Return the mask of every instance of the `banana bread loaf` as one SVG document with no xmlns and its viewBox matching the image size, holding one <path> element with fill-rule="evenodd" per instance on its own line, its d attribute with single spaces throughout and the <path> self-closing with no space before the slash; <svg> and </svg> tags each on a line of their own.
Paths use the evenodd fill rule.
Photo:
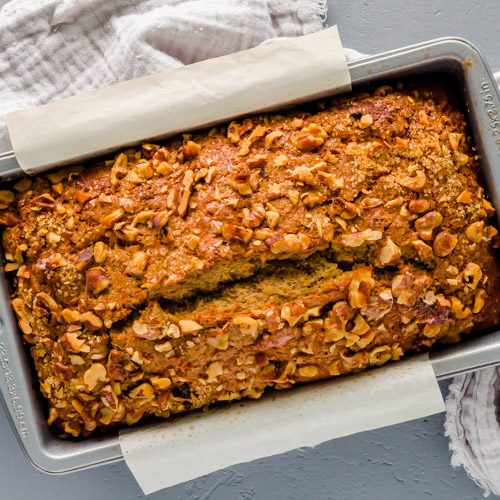
<svg viewBox="0 0 500 500">
<path fill-rule="evenodd" d="M 299 382 L 346 374 L 399 359 L 403 354 L 431 346 L 436 340 L 457 341 L 462 332 L 487 329 L 499 323 L 498 265 L 493 252 L 497 233 L 489 220 L 494 212 L 478 178 L 478 158 L 467 132 L 465 119 L 445 84 L 408 83 L 318 102 L 278 114 L 255 116 L 222 126 L 121 152 L 113 159 L 83 167 L 68 167 L 34 179 L 23 178 L 9 190 L 0 191 L 0 222 L 6 226 L 3 235 L 7 271 L 12 278 L 12 302 L 24 339 L 29 344 L 42 391 L 49 404 L 48 419 L 64 435 L 85 436 L 99 429 L 134 423 L 149 416 L 167 416 L 222 401 L 259 396 L 269 387 L 288 388 Z"/>
</svg>

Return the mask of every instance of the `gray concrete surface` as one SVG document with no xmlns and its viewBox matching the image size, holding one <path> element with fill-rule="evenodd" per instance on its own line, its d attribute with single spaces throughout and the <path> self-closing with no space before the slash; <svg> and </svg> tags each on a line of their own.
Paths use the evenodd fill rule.
<svg viewBox="0 0 500 500">
<path fill-rule="evenodd" d="M 420 499 L 426 498 L 463 500 L 481 498 L 481 492 L 467 477 L 463 470 L 451 469 L 447 440 L 443 435 L 443 414 L 328 442 L 313 449 L 304 449 L 230 468 L 152 495 L 151 499 L 229 500 L 272 499 L 318 500 L 323 499 Z M 500 19 L 500 0 L 420 0 L 416 2 L 403 2 L 396 0 L 329 0 L 330 8 L 328 23 L 338 23 L 344 44 L 363 52 L 374 53 L 440 36 L 453 35 L 468 38 L 480 48 L 494 69 L 500 70 L 500 59 L 498 27 Z M 24 457 L 13 435 L 3 409 L 0 407 L 0 499 L 22 499 L 81 500 L 106 498 L 123 500 L 144 498 L 123 462 L 64 476 L 48 476 L 36 471 Z M 441 387 L 446 392 L 447 383 Z"/>
<path fill-rule="evenodd" d="M 406 45 L 444 36 L 459 36 L 470 40 L 481 50 L 494 70 L 500 70 L 500 52 L 498 45 L 500 38 L 498 30 L 500 23 L 500 2 L 496 0 L 420 0 L 411 2 L 398 0 L 328 0 L 329 8 L 327 23 L 339 25 L 341 37 L 344 46 L 353 48 L 365 53 L 375 53 Z"/>
</svg>

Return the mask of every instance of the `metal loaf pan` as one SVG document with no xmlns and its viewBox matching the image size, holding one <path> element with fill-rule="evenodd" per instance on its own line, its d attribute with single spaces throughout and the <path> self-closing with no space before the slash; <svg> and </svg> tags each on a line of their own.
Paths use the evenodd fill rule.
<svg viewBox="0 0 500 500">
<path fill-rule="evenodd" d="M 463 93 L 474 138 L 482 158 L 482 166 L 490 195 L 496 207 L 500 209 L 500 96 L 491 72 L 477 49 L 464 39 L 445 38 L 419 44 L 366 58 L 349 64 L 353 87 L 370 82 L 417 74 L 439 72 L 446 73 L 456 80 L 458 89 Z M 117 433 L 94 437 L 78 442 L 58 439 L 52 434 L 45 421 L 42 402 L 33 375 L 28 355 L 23 345 L 9 302 L 8 288 L 5 276 L 0 274 L 0 395 L 21 445 L 27 456 L 38 469 L 48 473 L 64 473 L 116 461 L 122 458 Z M 500 363 L 500 330 L 489 334 L 469 339 L 458 345 L 444 349 L 437 349 L 431 353 L 431 359 L 437 378 L 442 379 L 482 367 L 492 366 Z M 19 176 L 20 170 L 12 152 L 0 156 L 0 180 Z"/>
</svg>

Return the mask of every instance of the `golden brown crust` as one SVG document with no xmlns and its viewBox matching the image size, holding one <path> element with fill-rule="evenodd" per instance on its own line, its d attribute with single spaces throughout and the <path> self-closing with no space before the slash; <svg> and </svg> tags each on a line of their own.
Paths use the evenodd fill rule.
<svg viewBox="0 0 500 500">
<path fill-rule="evenodd" d="M 8 226 L 3 235 L 8 271 L 15 272 L 13 302 L 25 340 L 29 343 L 44 395 L 50 403 L 49 421 L 69 435 L 86 435 L 98 428 L 133 423 L 148 415 L 164 416 L 224 400 L 260 396 L 266 387 L 287 388 L 297 382 L 348 373 L 382 363 L 445 338 L 456 338 L 462 332 L 499 323 L 498 293 L 498 268 L 490 243 L 497 230 L 488 224 L 493 212 L 477 177 L 478 161 L 466 132 L 465 118 L 450 100 L 447 89 L 419 85 L 395 90 L 388 87 L 314 104 L 279 115 L 261 115 L 166 142 L 120 153 L 111 161 L 84 168 L 70 167 L 31 181 L 24 179 L 11 191 L 0 191 L 1 222 Z"/>
</svg>

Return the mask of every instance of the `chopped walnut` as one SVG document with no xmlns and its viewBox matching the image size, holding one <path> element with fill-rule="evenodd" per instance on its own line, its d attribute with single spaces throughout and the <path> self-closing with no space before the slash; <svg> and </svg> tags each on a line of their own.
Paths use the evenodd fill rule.
<svg viewBox="0 0 500 500">
<path fill-rule="evenodd" d="M 270 249 L 273 254 L 292 253 L 297 253 L 306 251 L 311 243 L 311 239 L 306 235 L 302 233 L 297 234 L 286 234 L 282 237 L 271 238 L 265 241 L 266 246 Z"/>
<path fill-rule="evenodd" d="M 233 242 L 242 242 L 248 244 L 252 238 L 253 234 L 253 230 L 240 226 L 233 224 L 226 224 L 221 227 L 221 232 L 222 236 L 226 241 Z"/>
<path fill-rule="evenodd" d="M 427 241 L 432 238 L 433 230 L 441 225 L 443 221 L 443 217 L 439 212 L 435 211 L 431 211 L 426 214 L 415 221 L 415 228 L 419 235 L 422 240 Z"/>
<path fill-rule="evenodd" d="M 318 205 L 324 202 L 326 198 L 322 193 L 312 192 L 306 192 L 308 193 L 304 193 L 300 196 L 302 201 L 305 206 L 310 208 Z"/>
<path fill-rule="evenodd" d="M 227 131 L 227 138 L 234 144 L 238 142 L 240 140 L 239 125 L 236 121 L 232 121 L 228 126 Z"/>
<path fill-rule="evenodd" d="M 472 202 L 472 195 L 469 190 L 463 190 L 456 199 L 457 202 L 465 204 L 471 204 Z"/>
<path fill-rule="evenodd" d="M 482 290 L 478 290 L 478 292 L 476 295 L 472 311 L 474 314 L 478 314 L 483 308 L 486 302 L 487 295 L 485 291 L 486 290 L 480 289 Z"/>
<path fill-rule="evenodd" d="M 418 169 L 413 177 L 408 176 L 398 180 L 399 184 L 413 191 L 419 192 L 423 190 L 427 183 L 427 178 L 424 172 Z"/>
<path fill-rule="evenodd" d="M 68 357 L 72 365 L 79 366 L 81 366 L 85 364 L 85 361 L 81 356 L 72 354 L 68 354 Z"/>
<path fill-rule="evenodd" d="M 367 197 L 362 200 L 362 201 L 360 205 L 362 209 L 370 209 L 378 207 L 382 205 L 384 203 L 378 198 L 371 197 Z"/>
<path fill-rule="evenodd" d="M 98 417 L 99 422 L 100 422 L 104 425 L 109 425 L 116 417 L 117 412 L 110 408 L 104 407 L 99 410 Z"/>
<path fill-rule="evenodd" d="M 402 272 L 393 277 L 391 284 L 391 288 L 393 296 L 397 299 L 397 303 L 403 305 L 412 305 L 414 301 L 414 280 L 412 274 L 408 272 Z"/>
<path fill-rule="evenodd" d="M 177 212 L 180 216 L 184 216 L 187 212 L 189 199 L 191 195 L 191 191 L 194 181 L 194 174 L 192 170 L 187 170 L 184 175 L 182 182 L 182 188 L 180 200 L 179 204 L 177 208 Z"/>
<path fill-rule="evenodd" d="M 195 235 L 189 235 L 186 239 L 186 243 L 187 247 L 191 250 L 195 250 L 198 246 L 201 240 L 199 236 Z"/>
<path fill-rule="evenodd" d="M 100 242 L 95 243 L 93 253 L 94 259 L 96 263 L 101 264 L 106 260 L 108 252 L 108 247 L 104 242 L 98 241 Z"/>
<path fill-rule="evenodd" d="M 375 281 L 372 276 L 372 272 L 370 268 L 365 267 L 359 268 L 353 271 L 351 281 L 349 285 L 348 300 L 352 308 L 362 308 L 366 306 L 368 302 L 368 298 L 370 295 L 375 283 Z"/>
<path fill-rule="evenodd" d="M 330 376 L 337 376 L 341 374 L 341 360 L 337 360 L 335 361 L 329 365 L 328 369 Z"/>
<path fill-rule="evenodd" d="M 299 368 L 298 372 L 301 377 L 308 378 L 312 378 L 317 376 L 319 372 L 317 366 L 311 365 L 307 365 Z"/>
<path fill-rule="evenodd" d="M 134 218 L 131 225 L 134 227 L 139 224 L 144 224 L 152 220 L 155 215 L 155 211 L 151 210 L 144 210 L 140 212 L 134 217 Z"/>
<path fill-rule="evenodd" d="M 260 204 L 254 204 L 251 209 L 245 207 L 242 212 L 242 223 L 245 227 L 252 228 L 252 229 L 258 227 L 263 221 L 266 215 L 266 212 L 264 206 Z"/>
<path fill-rule="evenodd" d="M 93 257 L 93 251 L 89 249 L 87 249 L 79 253 L 75 261 L 75 268 L 80 271 L 81 271 L 92 261 Z"/>
<path fill-rule="evenodd" d="M 80 320 L 81 316 L 79 312 L 80 311 L 68 309 L 63 309 L 61 313 L 62 316 L 67 323 L 78 323 Z"/>
<path fill-rule="evenodd" d="M 259 328 L 259 324 L 257 320 L 248 316 L 238 316 L 240 315 L 234 317 L 233 322 L 240 330 L 243 333 L 250 336 L 255 340 L 258 336 Z"/>
<path fill-rule="evenodd" d="M 369 325 L 366 321 L 361 314 L 357 314 L 354 320 L 354 325 L 350 332 L 351 333 L 356 335 L 361 336 L 365 334 L 370 330 L 370 326 Z"/>
<path fill-rule="evenodd" d="M 388 346 L 380 346 L 373 349 L 369 354 L 369 360 L 370 364 L 374 364 L 375 365 L 380 366 L 388 362 L 392 357 L 392 349 Z"/>
<path fill-rule="evenodd" d="M 346 234 L 342 235 L 341 240 L 342 244 L 347 247 L 358 247 L 367 242 L 371 242 L 376 241 L 382 239 L 383 235 L 381 231 L 369 229 L 365 229 L 367 230 Z"/>
<path fill-rule="evenodd" d="M 314 177 L 313 173 L 309 167 L 302 165 L 304 166 L 298 166 L 294 168 L 294 170 L 290 172 L 291 179 L 310 185 L 314 184 Z"/>
<path fill-rule="evenodd" d="M 174 349 L 172 342 L 168 341 L 161 344 L 156 344 L 154 348 L 155 350 L 156 351 L 162 353 L 168 353 L 173 352 L 173 347 Z"/>
<path fill-rule="evenodd" d="M 31 334 L 32 332 L 31 324 L 27 310 L 23 301 L 19 298 L 12 299 L 12 305 L 15 312 L 17 316 L 19 325 L 23 333 L 27 334 Z"/>
<path fill-rule="evenodd" d="M 428 258 L 432 255 L 433 255 L 433 251 L 431 247 L 421 240 L 416 240 L 411 242 L 412 246 L 414 246 L 418 254 L 419 258 L 419 259 L 424 260 Z"/>
<path fill-rule="evenodd" d="M 452 234 L 447 231 L 442 231 L 436 235 L 433 245 L 434 250 L 435 254 L 439 257 L 445 257 L 451 254 L 458 242 L 458 237 Z"/>
<path fill-rule="evenodd" d="M 148 260 L 148 256 L 145 252 L 141 251 L 136 251 L 132 256 L 131 260 L 127 263 L 126 272 L 131 275 L 136 277 L 140 277 L 144 275 L 147 265 Z"/>
<path fill-rule="evenodd" d="M 390 312 L 393 306 L 394 299 L 393 298 L 391 289 L 387 288 L 376 294 L 372 294 L 368 299 L 367 305 L 361 308 L 361 313 L 364 317 L 370 321 L 377 321 L 381 319 Z"/>
<path fill-rule="evenodd" d="M 459 145 L 463 137 L 463 134 L 459 133 L 448 133 L 448 138 L 453 151 L 458 151 Z"/>
<path fill-rule="evenodd" d="M 466 230 L 466 235 L 469 240 L 474 243 L 480 243 L 483 238 L 484 221 L 477 221 L 479 222 L 472 223 Z"/>
<path fill-rule="evenodd" d="M 264 154 L 256 154 L 258 155 L 254 155 L 247 158 L 246 163 L 250 168 L 254 168 L 265 167 L 267 163 L 267 156 Z"/>
<path fill-rule="evenodd" d="M 493 216 L 495 212 L 495 208 L 493 206 L 487 199 L 483 199 L 482 202 L 482 208 L 485 210 L 486 214 L 488 217 L 492 217 Z"/>
<path fill-rule="evenodd" d="M 468 263 L 465 268 L 463 272 L 463 277 L 465 284 L 473 290 L 475 290 L 481 279 L 483 274 L 480 266 L 474 263 Z"/>
<path fill-rule="evenodd" d="M 102 388 L 100 392 L 101 400 L 106 407 L 116 411 L 118 408 L 119 403 L 118 398 L 111 385 L 109 384 Z"/>
<path fill-rule="evenodd" d="M 361 210 L 353 203 L 347 201 L 340 197 L 337 197 L 332 200 L 330 210 L 333 215 L 338 215 L 342 218 L 347 220 L 351 220 L 362 214 L 361 213 Z"/>
<path fill-rule="evenodd" d="M 421 198 L 419 199 L 415 199 L 410 201 L 408 205 L 408 208 L 411 212 L 420 214 L 429 211 L 431 207 L 431 205 L 430 201 L 426 199 Z"/>
<path fill-rule="evenodd" d="M 80 331 L 78 330 L 74 332 L 65 332 L 61 338 L 61 344 L 66 351 L 70 353 L 90 353 L 90 346 L 86 344 L 84 340 L 79 338 Z"/>
<path fill-rule="evenodd" d="M 120 207 L 109 214 L 105 216 L 101 219 L 101 224 L 105 227 L 109 228 L 119 221 L 124 217 L 125 213 L 124 209 Z"/>
<path fill-rule="evenodd" d="M 88 329 L 95 330 L 102 328 L 103 324 L 103 323 L 100 317 L 90 311 L 89 311 L 82 314 L 81 315 L 81 321 L 84 322 Z"/>
<path fill-rule="evenodd" d="M 275 211 L 270 210 L 265 212 L 265 215 L 266 221 L 269 227 L 274 228 L 278 225 L 280 218 L 280 217 L 279 213 Z"/>
<path fill-rule="evenodd" d="M 197 321 L 189 320 L 180 320 L 179 323 L 180 330 L 184 333 L 193 333 L 203 329 L 203 326 L 196 322 Z"/>
<path fill-rule="evenodd" d="M 171 213 L 167 211 L 159 211 L 161 212 L 157 212 L 152 221 L 152 227 L 156 229 L 160 229 L 164 228 L 167 224 L 170 217 Z"/>
<path fill-rule="evenodd" d="M 88 409 L 82 402 L 77 399 L 72 399 L 71 404 L 83 420 L 84 424 L 85 430 L 90 431 L 95 429 L 97 425 L 94 419 L 92 418 Z M 67 422 L 65 426 L 65 431 L 75 436 L 78 436 L 79 432 L 70 428 L 70 422 Z"/>
<path fill-rule="evenodd" d="M 189 140 L 184 143 L 183 148 L 184 157 L 187 159 L 192 159 L 199 155 L 199 154 L 201 150 L 201 146 L 195 142 L 190 140 Z"/>
<path fill-rule="evenodd" d="M 451 297 L 451 311 L 457 319 L 464 319 L 468 317 L 471 313 L 471 310 L 467 307 L 456 297 Z"/>
<path fill-rule="evenodd" d="M 292 139 L 292 143 L 298 150 L 306 151 L 314 149 L 324 144 L 327 134 L 325 130 L 320 126 L 316 124 L 312 123 L 307 125 L 294 135 Z"/>
<path fill-rule="evenodd" d="M 83 375 L 83 383 L 87 386 L 88 390 L 93 391 L 97 386 L 101 382 L 107 382 L 107 375 L 106 368 L 102 364 L 98 363 L 94 363 L 87 369 Z"/>
<path fill-rule="evenodd" d="M 392 264 L 396 261 L 401 257 L 401 250 L 390 238 L 386 238 L 386 243 L 382 248 L 379 254 L 379 260 L 382 265 Z"/>
<path fill-rule="evenodd" d="M 267 127 L 261 125 L 257 125 L 251 133 L 249 137 L 243 140 L 241 146 L 238 151 L 238 156 L 244 156 L 248 154 L 253 143 L 255 142 L 265 135 L 267 131 Z"/>
<path fill-rule="evenodd" d="M 277 167 L 283 167 L 287 165 L 289 161 L 289 159 L 287 155 L 281 154 L 282 155 L 278 155 L 274 160 L 274 165 Z"/>
<path fill-rule="evenodd" d="M 126 154 L 120 153 L 116 158 L 116 159 L 111 170 L 111 183 L 113 186 L 118 184 L 119 180 L 123 178 L 127 173 L 127 169 L 128 159 Z"/>
<path fill-rule="evenodd" d="M 216 382 L 218 377 L 222 375 L 223 373 L 223 367 L 222 363 L 218 362 L 214 362 L 210 363 L 206 371 L 207 377 L 207 382 L 211 383 L 212 382 Z"/>
<path fill-rule="evenodd" d="M 159 163 L 156 167 L 156 172 L 160 175 L 165 176 L 163 177 L 168 177 L 169 175 L 173 170 L 173 168 L 171 164 L 165 161 Z"/>
<path fill-rule="evenodd" d="M 369 329 L 366 333 L 362 334 L 356 344 L 358 348 L 363 349 L 365 348 L 372 343 L 375 338 L 375 332 Z"/>
<path fill-rule="evenodd" d="M 86 273 L 86 288 L 87 292 L 92 294 L 97 295 L 104 291 L 112 283 L 103 268 L 96 267 L 89 269 Z"/>
<path fill-rule="evenodd" d="M 320 307 L 306 308 L 302 303 L 293 303 L 282 307 L 280 314 L 282 319 L 288 322 L 289 326 L 295 326 L 299 322 L 303 321 L 307 321 L 311 316 L 318 316 L 320 313 Z"/>
<path fill-rule="evenodd" d="M 144 361 L 144 356 L 138 351 L 134 351 L 131 357 L 131 360 L 135 363 L 139 365 L 143 365 Z"/>
<path fill-rule="evenodd" d="M 148 325 L 144 323 L 140 323 L 139 321 L 134 321 L 133 325 L 132 323 L 132 328 L 135 334 L 143 339 L 149 330 Z"/>
<path fill-rule="evenodd" d="M 247 196 L 252 194 L 253 192 L 252 187 L 251 187 L 249 182 L 247 181 L 230 180 L 229 182 L 228 180 L 228 185 L 234 189 L 236 191 L 243 196 Z"/>
<path fill-rule="evenodd" d="M 273 231 L 269 228 L 259 228 L 254 231 L 254 238 L 257 240 L 265 240 L 269 238 L 273 235 Z"/>
<path fill-rule="evenodd" d="M 390 200 L 385 203 L 385 207 L 401 207 L 399 206 L 403 205 L 404 201 L 403 197 L 399 196 L 395 198 L 391 200 Z"/>
<path fill-rule="evenodd" d="M 36 294 L 34 301 L 34 305 L 41 307 L 46 310 L 54 312 L 59 312 L 60 308 L 59 306 L 52 296 L 45 292 L 40 292 Z"/>
<path fill-rule="evenodd" d="M 207 343 L 214 348 L 218 350 L 227 350 L 229 346 L 229 340 L 227 332 L 218 332 L 216 335 L 207 337 Z"/>
<path fill-rule="evenodd" d="M 344 301 L 340 301 L 335 303 L 324 322 L 325 336 L 325 342 L 335 342 L 344 338 L 347 334 L 346 327 L 351 315 L 351 310 L 348 303 Z"/>
<path fill-rule="evenodd" d="M 332 188 L 343 188 L 345 184 L 344 179 L 335 175 L 331 173 L 321 171 L 316 174 L 316 180 L 321 183 L 329 186 Z"/>
<path fill-rule="evenodd" d="M 373 123 L 373 117 L 369 114 L 366 114 L 362 115 L 359 121 L 359 124 L 361 128 L 365 128 L 370 127 Z"/>
<path fill-rule="evenodd" d="M 129 392 L 129 397 L 133 399 L 152 399 L 155 395 L 153 387 L 148 383 L 143 383 L 138 386 Z"/>
<path fill-rule="evenodd" d="M 287 196 L 290 201 L 294 206 L 298 204 L 300 197 L 300 192 L 296 190 L 289 190 L 287 194 Z"/>
<path fill-rule="evenodd" d="M 204 180 L 206 184 L 210 184 L 211 183 L 215 173 L 216 169 L 216 167 L 214 166 L 210 166 L 212 167 L 208 168 L 206 175 L 204 176 Z"/>
<path fill-rule="evenodd" d="M 150 380 L 154 388 L 161 390 L 164 390 L 169 388 L 172 384 L 171 379 L 167 377 L 153 376 L 150 379 Z"/>
<path fill-rule="evenodd" d="M 278 139 L 282 137 L 284 135 L 281 131 L 275 130 L 266 135 L 264 140 L 264 144 L 267 149 L 270 149 L 277 146 L 278 144 Z"/>
</svg>

